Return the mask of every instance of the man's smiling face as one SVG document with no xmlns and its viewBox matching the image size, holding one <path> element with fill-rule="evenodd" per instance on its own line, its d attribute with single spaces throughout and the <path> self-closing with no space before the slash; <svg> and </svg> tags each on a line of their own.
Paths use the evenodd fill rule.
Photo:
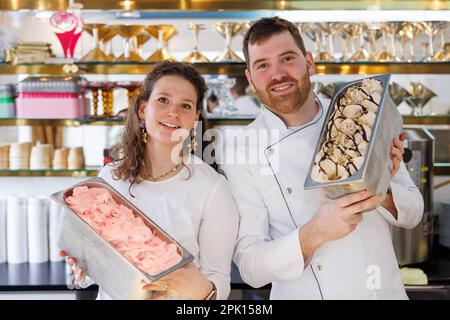
<svg viewBox="0 0 450 320">
<path fill-rule="evenodd" d="M 252 87 L 266 106 L 275 113 L 287 114 L 296 112 L 303 106 L 311 90 L 310 77 L 313 72 L 314 65 L 310 52 L 305 56 L 295 42 L 292 36 L 288 31 L 284 31 L 261 41 L 248 45 L 249 60 L 248 69 L 246 71 L 246 75 Z"/>
</svg>

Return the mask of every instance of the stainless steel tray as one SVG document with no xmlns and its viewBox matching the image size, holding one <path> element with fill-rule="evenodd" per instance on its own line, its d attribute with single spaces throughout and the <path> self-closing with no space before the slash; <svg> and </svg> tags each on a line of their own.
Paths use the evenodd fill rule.
<svg viewBox="0 0 450 320">
<path fill-rule="evenodd" d="M 388 93 L 388 86 L 390 78 L 390 74 L 384 74 L 380 75 L 367 77 L 381 81 L 383 88 L 380 104 L 375 120 L 364 161 L 360 169 L 354 174 L 346 179 L 327 182 L 317 182 L 311 178 L 311 172 L 315 162 L 315 157 L 326 138 L 327 128 L 327 124 L 334 109 L 335 104 L 348 87 L 362 82 L 362 79 L 340 84 L 337 87 L 326 116 L 304 184 L 304 189 L 324 188 L 328 197 L 333 198 L 337 198 L 349 193 L 361 191 L 366 189 L 374 195 L 381 195 L 382 201 L 385 199 L 390 180 L 391 180 L 392 161 L 390 158 L 390 148 L 392 144 L 392 139 L 399 136 L 403 127 L 403 120 L 395 105 L 390 97 Z"/>
<path fill-rule="evenodd" d="M 191 254 L 137 208 L 105 181 L 101 178 L 96 177 L 84 181 L 52 195 L 51 198 L 62 205 L 66 209 L 61 216 L 58 231 L 58 247 L 67 252 L 69 256 L 76 258 L 78 263 L 94 281 L 114 299 L 148 299 L 152 292 L 142 289 L 141 279 L 150 283 L 191 262 L 194 258 Z M 145 223 L 160 239 L 176 245 L 182 258 L 180 262 L 168 269 L 158 274 L 149 274 L 134 265 L 128 260 L 108 242 L 99 235 L 95 230 L 67 205 L 65 198 L 72 195 L 73 189 L 80 186 L 107 188 L 112 195 L 115 201 L 128 207 L 136 214 L 142 217 Z"/>
</svg>

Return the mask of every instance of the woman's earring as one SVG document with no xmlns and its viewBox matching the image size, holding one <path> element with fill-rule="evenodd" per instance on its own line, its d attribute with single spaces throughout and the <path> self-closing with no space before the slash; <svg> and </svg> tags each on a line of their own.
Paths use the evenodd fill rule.
<svg viewBox="0 0 450 320">
<path fill-rule="evenodd" d="M 191 141 L 188 145 L 189 151 L 191 153 L 196 151 L 198 144 L 194 136 Z"/>
<path fill-rule="evenodd" d="M 142 133 L 141 134 L 143 142 L 146 143 L 147 143 L 147 133 L 144 127 L 142 130 Z"/>
<path fill-rule="evenodd" d="M 144 143 L 147 143 L 147 134 L 145 126 L 145 124 L 144 120 L 140 120 L 139 125 L 139 126 L 141 129 L 141 136 Z"/>
</svg>

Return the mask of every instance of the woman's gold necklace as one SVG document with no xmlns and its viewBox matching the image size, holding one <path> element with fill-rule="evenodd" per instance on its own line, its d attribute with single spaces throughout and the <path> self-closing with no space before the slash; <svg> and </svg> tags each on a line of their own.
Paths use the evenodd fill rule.
<svg viewBox="0 0 450 320">
<path fill-rule="evenodd" d="M 177 164 L 176 166 L 169 171 L 161 175 L 156 177 L 152 176 L 150 178 L 151 181 L 156 182 L 162 179 L 172 173 L 178 170 L 178 169 L 180 165 L 181 164 Z"/>
</svg>

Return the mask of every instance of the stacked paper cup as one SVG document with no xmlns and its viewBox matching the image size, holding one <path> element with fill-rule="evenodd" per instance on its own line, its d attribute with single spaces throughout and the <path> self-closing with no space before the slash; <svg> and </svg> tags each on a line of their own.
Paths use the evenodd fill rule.
<svg viewBox="0 0 450 320">
<path fill-rule="evenodd" d="M 9 156 L 9 167 L 11 170 L 28 169 L 29 167 L 29 161 L 31 149 L 31 145 L 30 141 L 25 143 L 13 143 L 10 145 Z"/>
<path fill-rule="evenodd" d="M 64 260 L 59 255 L 59 249 L 57 245 L 58 229 L 60 216 L 62 212 L 63 208 L 59 204 L 52 200 L 50 200 L 49 211 L 49 255 L 50 261 L 55 262 Z"/>
<path fill-rule="evenodd" d="M 71 170 L 83 169 L 84 167 L 84 157 L 83 148 L 81 147 L 73 147 L 69 149 L 68 160 L 68 169 Z"/>
<path fill-rule="evenodd" d="M 51 168 L 51 160 L 53 157 L 53 146 L 49 144 L 44 144 L 40 145 L 37 145 L 33 147 L 32 147 L 31 151 L 30 162 L 30 169 L 35 170 L 46 170 Z"/>
<path fill-rule="evenodd" d="M 49 246 L 48 237 L 48 199 L 41 197 L 30 197 L 28 200 L 28 261 L 31 263 L 40 263 L 48 261 L 48 250 Z"/>
<path fill-rule="evenodd" d="M 0 169 L 2 169 L 4 170 L 9 168 L 9 145 L 7 144 L 5 145 L 0 145 Z"/>
<path fill-rule="evenodd" d="M 6 212 L 7 199 L 4 197 L 0 197 L 0 263 L 3 263 L 7 261 L 7 242 L 6 234 L 7 230 L 6 223 Z"/>
<path fill-rule="evenodd" d="M 24 263 L 28 261 L 28 251 L 27 228 L 27 197 L 12 196 L 8 196 L 7 203 L 7 215 L 6 220 L 7 232 L 7 257 L 8 263 Z"/>
<path fill-rule="evenodd" d="M 68 168 L 68 159 L 69 149 L 67 148 L 61 148 L 55 150 L 52 164 L 54 170 L 67 170 Z"/>
</svg>

